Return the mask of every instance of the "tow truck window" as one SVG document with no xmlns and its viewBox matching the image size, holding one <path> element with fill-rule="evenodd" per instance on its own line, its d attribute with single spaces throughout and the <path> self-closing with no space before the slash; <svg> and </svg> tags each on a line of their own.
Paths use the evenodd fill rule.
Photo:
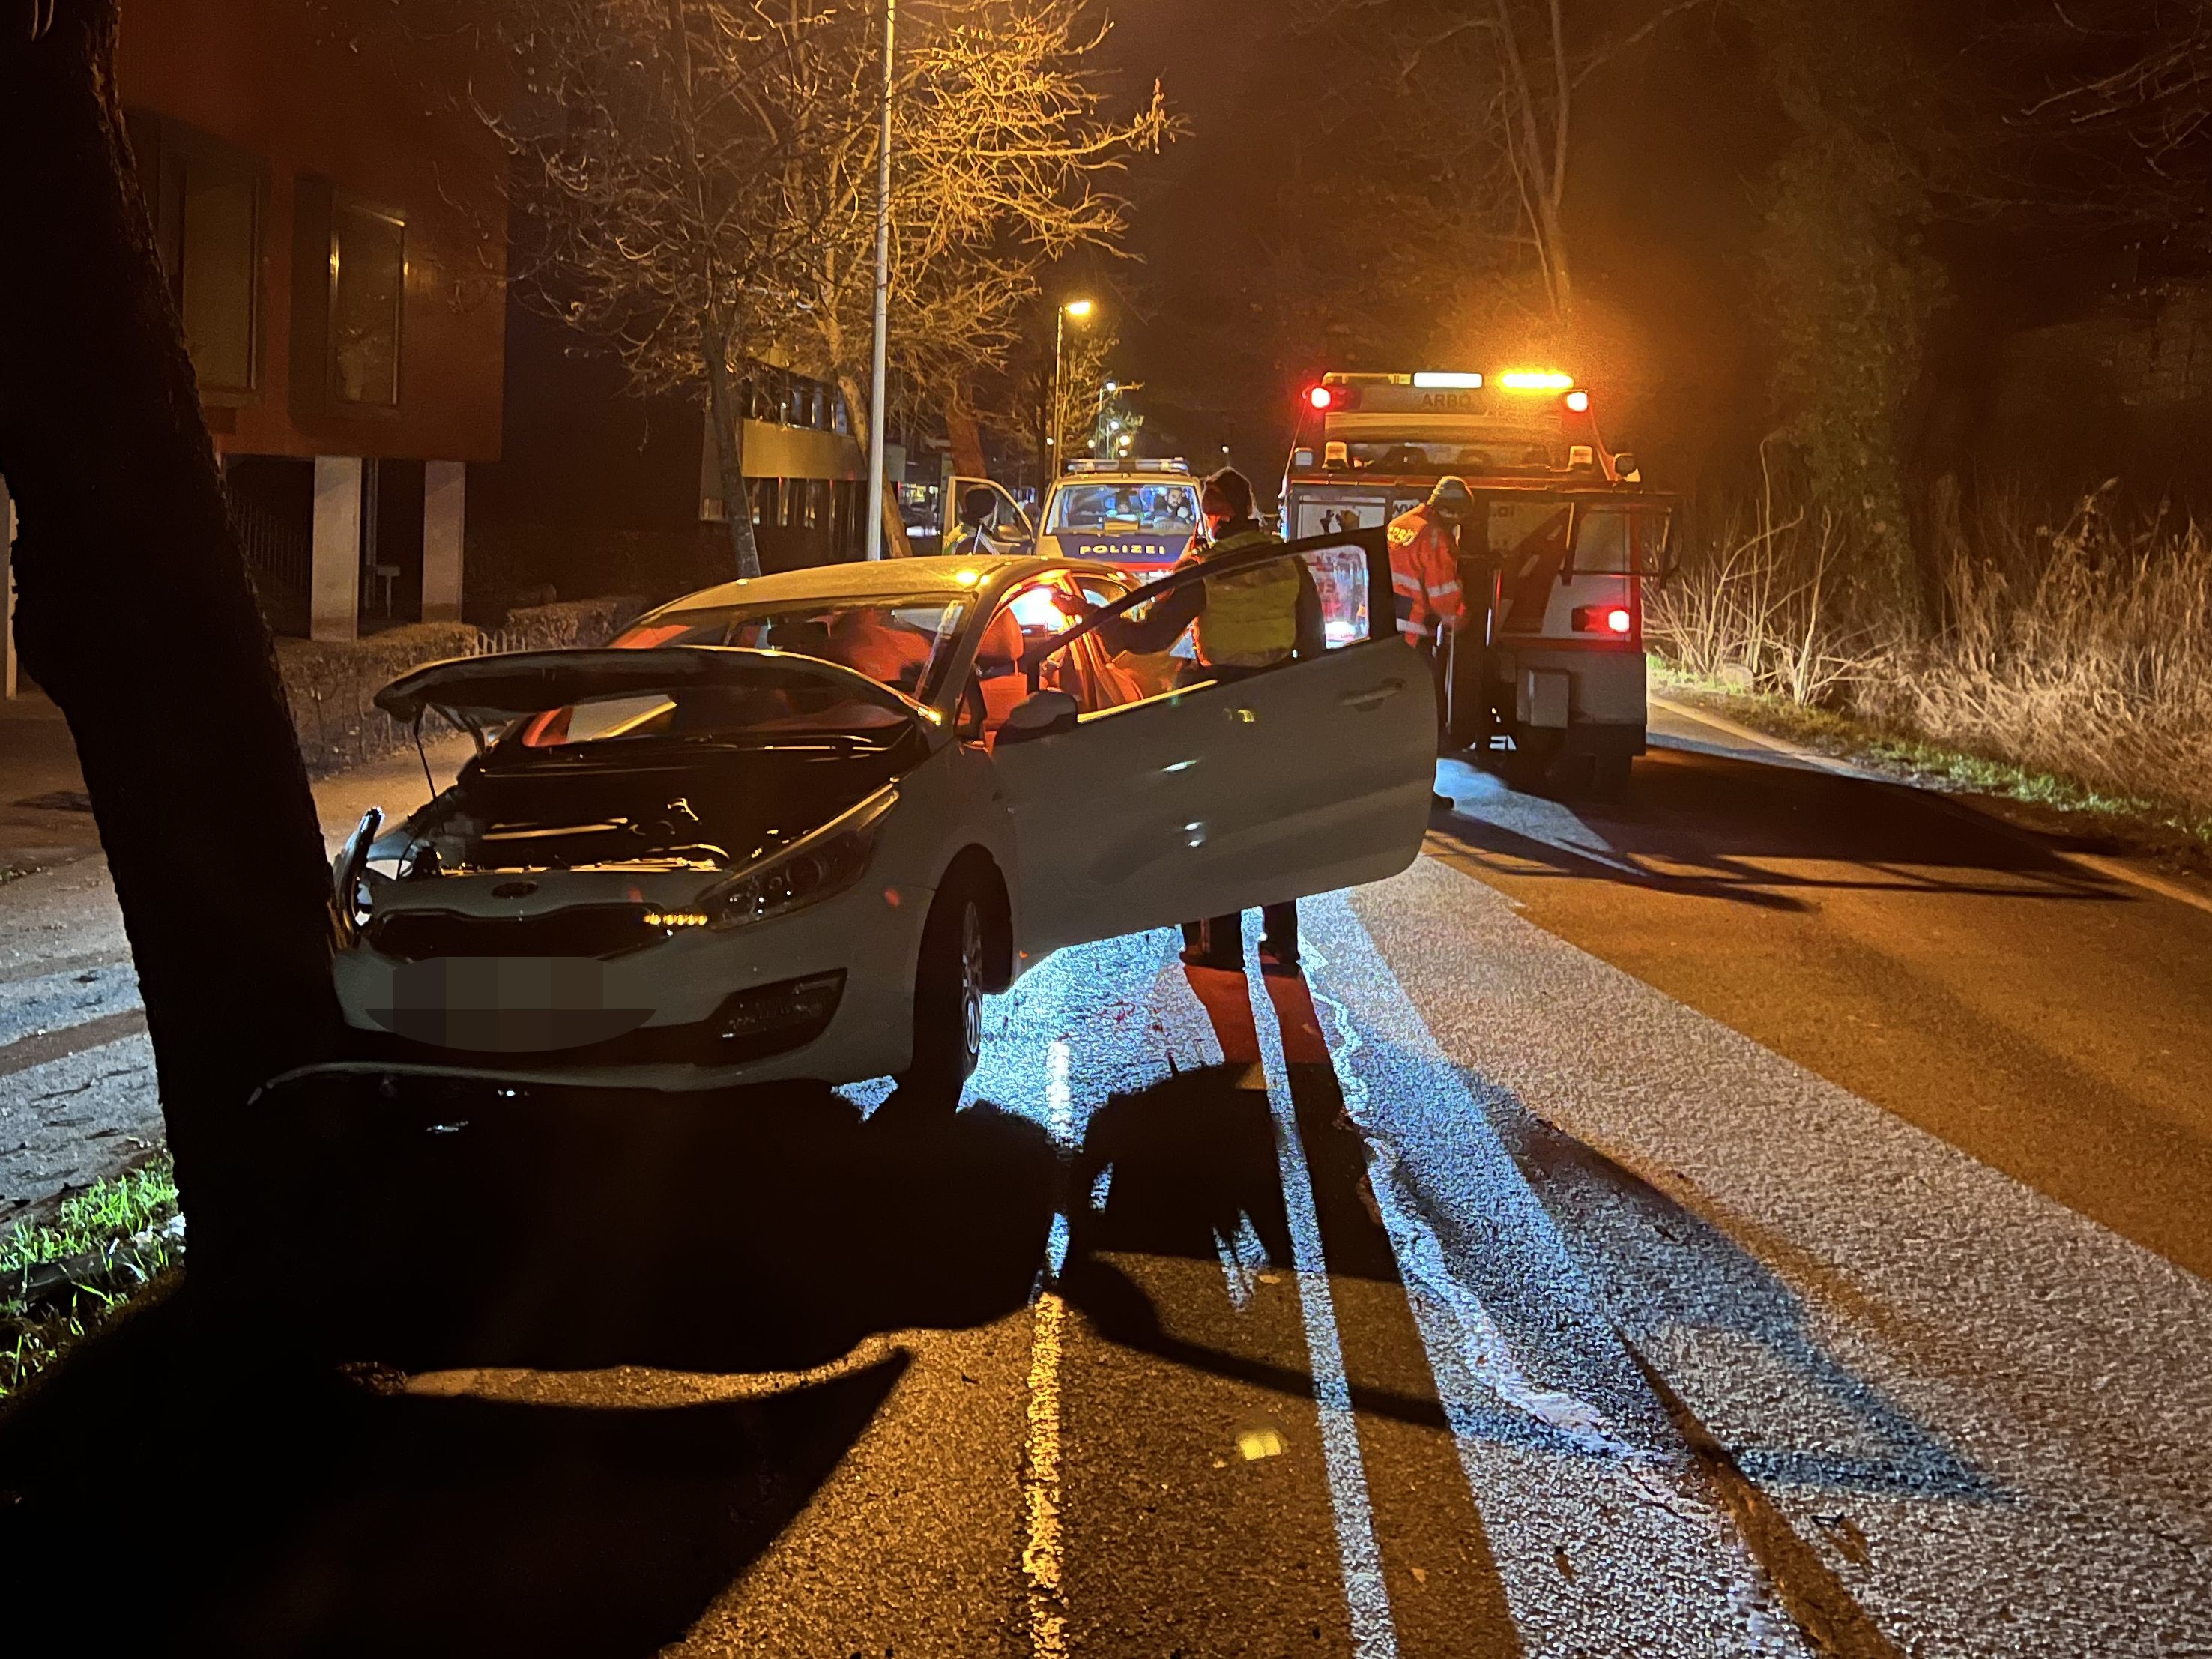
<svg viewBox="0 0 2212 1659">
<path fill-rule="evenodd" d="M 1494 475 L 1556 471 L 1560 464 L 1554 448 L 1540 441 L 1507 441 L 1473 445 L 1436 441 L 1419 442 L 1392 441 L 1352 442 L 1347 446 L 1347 461 L 1352 469 L 1416 475 L 1455 473 Z"/>
<path fill-rule="evenodd" d="M 1577 509 L 1571 568 L 1578 573 L 1656 575 L 1662 570 L 1671 515 L 1664 509 L 1641 503 L 1586 504 Z"/>
<path fill-rule="evenodd" d="M 612 641 L 616 647 L 642 648 L 674 645 L 720 645 L 786 651 L 844 665 L 922 702 L 933 696 L 972 606 L 972 599 L 919 593 L 912 596 L 866 596 L 775 606 L 727 606 L 665 615 L 639 625 Z"/>
<path fill-rule="evenodd" d="M 1054 493 L 1047 533 L 1128 531 L 1193 533 L 1199 524 L 1199 492 L 1194 483 L 1105 483 L 1063 486 Z"/>
</svg>

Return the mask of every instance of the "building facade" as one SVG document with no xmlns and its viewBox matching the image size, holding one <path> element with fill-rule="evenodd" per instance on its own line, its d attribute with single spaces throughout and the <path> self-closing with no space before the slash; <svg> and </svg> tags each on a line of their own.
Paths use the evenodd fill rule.
<svg viewBox="0 0 2212 1659">
<path fill-rule="evenodd" d="M 125 0 L 118 76 L 137 162 L 241 533 L 273 628 L 341 641 L 386 622 L 459 618 L 469 466 L 501 452 L 507 238 L 501 149 L 475 115 L 452 106 L 439 88 L 484 82 L 434 45 L 356 50 L 321 9 L 291 0 Z"/>
<path fill-rule="evenodd" d="M 757 549 L 764 572 L 858 559 L 864 548 L 868 466 L 845 399 L 836 386 L 769 362 L 748 362 L 737 382 L 737 400 L 742 418 L 738 452 L 749 490 Z M 718 454 L 709 424 L 702 419 L 699 499 L 702 521 L 720 523 L 725 519 Z"/>
</svg>

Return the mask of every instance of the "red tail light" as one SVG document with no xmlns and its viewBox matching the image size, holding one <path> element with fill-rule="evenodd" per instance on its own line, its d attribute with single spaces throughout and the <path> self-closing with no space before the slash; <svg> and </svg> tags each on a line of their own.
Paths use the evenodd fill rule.
<svg viewBox="0 0 2212 1659">
<path fill-rule="evenodd" d="M 1359 398 L 1357 388 L 1343 386 L 1316 385 L 1304 393 L 1304 402 L 1312 411 L 1323 413 L 1349 410 L 1358 407 Z"/>
<path fill-rule="evenodd" d="M 1577 633 L 1595 633 L 1623 639 L 1628 638 L 1634 631 L 1636 620 L 1631 609 L 1625 605 L 1614 605 L 1578 607 L 1571 612 L 1571 625 Z"/>
<path fill-rule="evenodd" d="M 1317 411 L 1326 411 L 1334 405 L 1335 398 L 1333 390 L 1326 386 L 1317 386 L 1310 389 L 1306 394 L 1306 400 L 1310 407 Z"/>
</svg>

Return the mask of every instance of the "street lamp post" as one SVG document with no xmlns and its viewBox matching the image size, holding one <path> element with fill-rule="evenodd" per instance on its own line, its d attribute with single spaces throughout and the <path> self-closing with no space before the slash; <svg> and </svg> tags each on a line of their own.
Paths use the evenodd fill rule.
<svg viewBox="0 0 2212 1659">
<path fill-rule="evenodd" d="M 1049 406 L 1049 430 L 1047 436 L 1046 472 L 1048 483 L 1059 470 L 1057 444 L 1063 428 L 1062 367 L 1065 323 L 1071 319 L 1081 323 L 1090 317 L 1095 308 L 1094 302 L 1085 297 L 1066 301 L 1056 309 L 1054 355 Z"/>
<path fill-rule="evenodd" d="M 873 562 L 884 556 L 883 504 L 885 478 L 886 402 L 890 168 L 896 0 L 885 0 L 877 216 L 870 432 L 870 498 L 867 512 L 866 558 Z"/>
</svg>

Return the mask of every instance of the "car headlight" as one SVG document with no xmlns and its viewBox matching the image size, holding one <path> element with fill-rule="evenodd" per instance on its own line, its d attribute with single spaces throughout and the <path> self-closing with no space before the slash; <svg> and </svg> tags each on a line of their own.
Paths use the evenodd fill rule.
<svg viewBox="0 0 2212 1659">
<path fill-rule="evenodd" d="M 700 901 L 700 913 L 711 930 L 726 931 L 772 918 L 827 899 L 852 887 L 866 871 L 879 825 L 897 798 L 896 787 L 887 785 L 845 814 L 813 832 L 773 857 L 710 889 Z"/>
</svg>

